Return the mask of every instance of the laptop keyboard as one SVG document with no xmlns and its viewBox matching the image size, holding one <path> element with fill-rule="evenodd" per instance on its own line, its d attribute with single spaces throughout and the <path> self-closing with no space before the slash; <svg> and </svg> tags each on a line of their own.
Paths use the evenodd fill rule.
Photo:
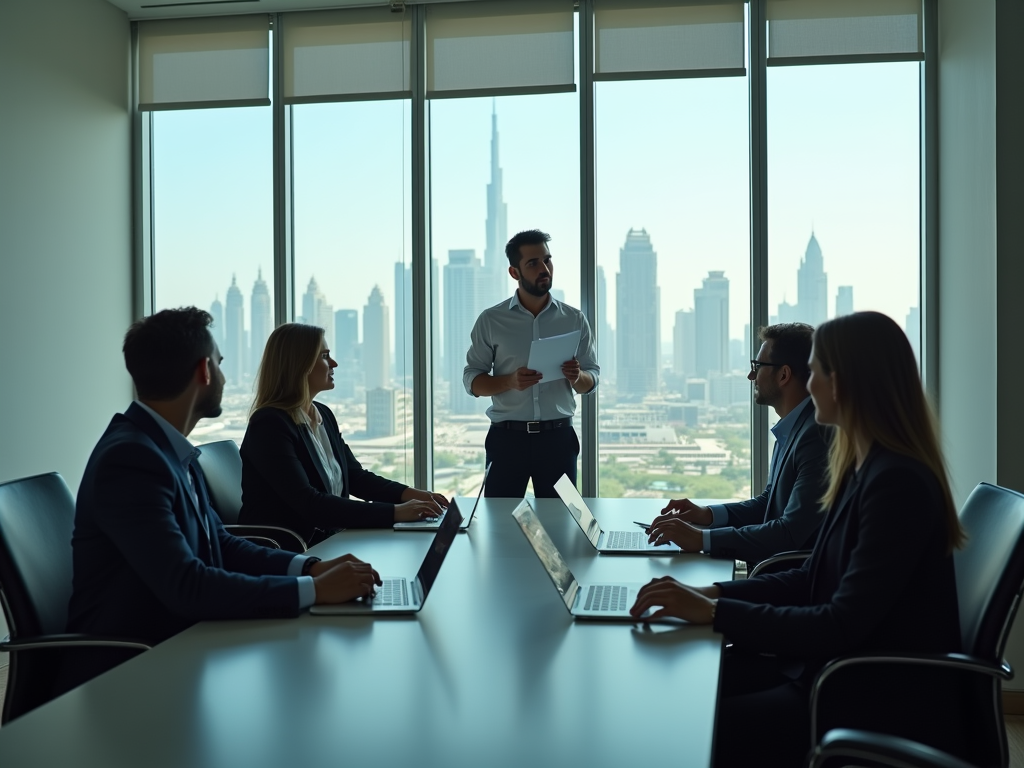
<svg viewBox="0 0 1024 768">
<path fill-rule="evenodd" d="M 407 590 L 407 580 L 403 578 L 396 579 L 384 579 L 382 585 L 378 587 L 372 603 L 376 606 L 404 606 L 409 605 Z"/>
<path fill-rule="evenodd" d="M 610 549 L 619 549 L 642 550 L 647 548 L 647 542 L 648 534 L 639 530 L 637 531 L 610 531 L 606 533 L 606 541 L 605 548 Z"/>
<path fill-rule="evenodd" d="M 589 589 L 583 610 L 591 610 L 603 612 L 621 612 L 627 609 L 627 599 L 628 589 L 622 586 L 602 585 L 592 585 Z"/>
</svg>

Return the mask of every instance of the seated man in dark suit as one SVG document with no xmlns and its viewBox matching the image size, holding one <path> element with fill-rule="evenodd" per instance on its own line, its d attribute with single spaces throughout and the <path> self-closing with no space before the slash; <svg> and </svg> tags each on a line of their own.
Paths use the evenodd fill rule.
<svg viewBox="0 0 1024 768">
<path fill-rule="evenodd" d="M 829 430 L 817 424 L 807 388 L 813 328 L 803 323 L 785 323 L 759 328 L 762 345 L 748 375 L 753 384 L 754 399 L 757 404 L 774 407 L 780 420 L 772 429 L 776 439 L 767 486 L 758 497 L 746 501 L 719 505 L 699 506 L 687 499 L 672 500 L 652 524 L 649 540 L 661 543 L 674 542 L 685 551 L 704 551 L 715 557 L 745 560 L 751 565 L 781 552 L 812 548 L 822 519 L 821 499 L 825 491 Z M 710 526 L 703 531 L 698 526 Z"/>
<path fill-rule="evenodd" d="M 163 311 L 135 323 L 126 334 L 123 350 L 139 399 L 114 417 L 90 457 L 78 492 L 73 540 L 73 592 L 69 606 L 68 631 L 135 638 L 157 644 L 200 620 L 293 617 L 311 604 L 344 602 L 369 594 L 380 580 L 371 566 L 349 555 L 329 561 L 262 547 L 227 533 L 210 505 L 203 478 L 194 460 L 199 452 L 186 438 L 200 418 L 219 416 L 224 381 L 220 355 L 208 328 L 213 318 L 200 309 L 190 308 Z M 61 682 L 65 690 L 121 662 L 123 653 L 92 649 L 67 656 Z"/>
</svg>

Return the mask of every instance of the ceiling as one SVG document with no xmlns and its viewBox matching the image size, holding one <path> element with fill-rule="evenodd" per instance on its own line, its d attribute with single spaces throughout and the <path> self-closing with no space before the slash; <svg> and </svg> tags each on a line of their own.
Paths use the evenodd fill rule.
<svg viewBox="0 0 1024 768">
<path fill-rule="evenodd" d="M 131 20 L 143 19 L 262 13 L 290 12 L 315 9 L 378 6 L 390 6 L 393 0 L 108 0 L 111 4 L 124 11 Z M 433 0 L 405 0 L 407 5 L 425 3 Z M 401 4 L 395 0 L 396 5 Z"/>
</svg>

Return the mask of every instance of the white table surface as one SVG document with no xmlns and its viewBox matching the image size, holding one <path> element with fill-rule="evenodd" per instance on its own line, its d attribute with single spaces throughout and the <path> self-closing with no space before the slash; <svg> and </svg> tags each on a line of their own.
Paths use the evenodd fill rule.
<svg viewBox="0 0 1024 768">
<path fill-rule="evenodd" d="M 316 768 L 327 765 L 444 767 L 647 766 L 709 766 L 722 639 L 706 627 L 574 622 L 511 515 L 516 500 L 484 499 L 469 532 L 457 537 L 422 612 L 415 616 L 378 618 L 303 615 L 296 620 L 205 622 L 0 729 L 0 766 L 152 767 L 222 766 Z M 597 555 L 559 501 L 540 500 L 537 513 L 579 580 L 645 581 L 668 573 L 695 585 L 731 578 L 733 562 L 692 555 L 647 557 Z M 414 574 L 432 538 L 432 532 L 345 531 L 312 550 L 325 558 L 350 551 L 372 563 L 383 576 Z M 605 530 L 652 519 L 662 501 L 601 499 L 591 506 Z M 652 723 L 669 720 L 671 739 L 648 739 Z"/>
</svg>

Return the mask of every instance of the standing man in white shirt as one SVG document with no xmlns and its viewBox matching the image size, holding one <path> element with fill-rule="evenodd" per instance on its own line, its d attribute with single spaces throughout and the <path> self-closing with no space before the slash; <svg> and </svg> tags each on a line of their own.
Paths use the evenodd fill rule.
<svg viewBox="0 0 1024 768">
<path fill-rule="evenodd" d="M 514 296 L 482 312 L 473 327 L 464 375 L 465 390 L 475 397 L 492 397 L 492 405 L 486 411 L 492 423 L 485 442 L 486 462 L 492 465 L 484 493 L 489 497 L 523 497 L 531 477 L 536 497 L 555 497 L 554 484 L 564 473 L 576 484 L 579 443 L 571 421 L 576 407 L 575 394 L 591 395 L 598 385 L 599 372 L 590 325 L 582 312 L 552 298 L 553 266 L 548 234 L 535 229 L 517 233 L 506 245 L 510 276 L 519 284 Z M 562 377 L 554 381 L 544 380 L 540 373 L 526 367 L 532 341 L 578 330 L 582 332 L 577 354 L 561 366 Z"/>
<path fill-rule="evenodd" d="M 822 518 L 821 499 L 825 491 L 828 447 L 830 440 L 829 428 L 816 423 L 814 406 L 807 391 L 813 327 L 802 323 L 784 323 L 761 328 L 758 332 L 762 345 L 747 377 L 752 381 L 755 404 L 774 407 L 780 419 L 772 429 L 776 440 L 767 484 L 761 495 L 747 501 L 719 505 L 699 506 L 688 499 L 673 500 L 652 523 L 649 539 L 661 543 L 674 542 L 685 551 L 703 551 L 715 557 L 745 560 L 750 567 L 762 560 L 785 551 L 806 550 L 813 546 Z"/>
</svg>

